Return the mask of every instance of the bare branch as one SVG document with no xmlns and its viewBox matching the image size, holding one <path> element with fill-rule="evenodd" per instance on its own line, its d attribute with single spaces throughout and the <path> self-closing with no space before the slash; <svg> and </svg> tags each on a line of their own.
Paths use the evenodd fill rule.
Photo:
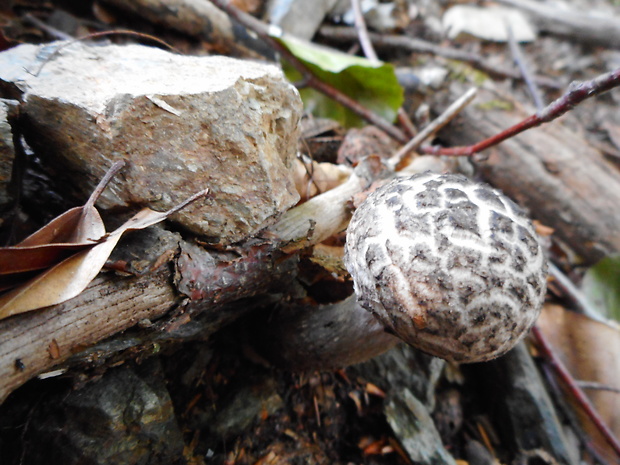
<svg viewBox="0 0 620 465">
<path fill-rule="evenodd" d="M 470 146 L 445 148 L 441 147 L 422 147 L 421 151 L 428 154 L 455 156 L 470 156 L 495 145 L 527 130 L 551 121 L 563 115 L 585 100 L 619 86 L 620 82 L 620 68 L 599 76 L 589 81 L 573 83 L 565 94 L 536 114 L 532 115 L 511 127 L 489 138 Z"/>
</svg>

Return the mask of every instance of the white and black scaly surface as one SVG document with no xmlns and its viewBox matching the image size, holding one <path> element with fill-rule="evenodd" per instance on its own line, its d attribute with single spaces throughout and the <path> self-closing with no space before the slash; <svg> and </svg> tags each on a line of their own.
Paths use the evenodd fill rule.
<svg viewBox="0 0 620 465">
<path fill-rule="evenodd" d="M 463 176 L 425 173 L 406 178 L 396 179 L 372 193 L 354 214 L 347 232 L 345 263 L 354 280 L 355 290 L 362 306 L 373 313 L 387 329 L 411 345 L 434 355 L 457 362 L 478 362 L 498 357 L 514 346 L 534 324 L 540 312 L 546 292 L 546 258 L 532 224 L 518 206 L 500 192 L 485 184 L 474 182 Z"/>
</svg>

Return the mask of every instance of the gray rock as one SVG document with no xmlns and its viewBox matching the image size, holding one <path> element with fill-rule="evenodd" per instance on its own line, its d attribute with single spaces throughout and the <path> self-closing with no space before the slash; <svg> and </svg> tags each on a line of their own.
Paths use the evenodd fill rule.
<svg viewBox="0 0 620 465">
<path fill-rule="evenodd" d="M 253 424 L 259 421 L 262 415 L 273 415 L 283 407 L 283 399 L 277 394 L 275 380 L 271 378 L 267 378 L 259 382 L 242 388 L 232 394 L 231 398 L 224 402 L 223 406 L 217 413 L 210 426 L 211 431 L 219 437 L 229 437 L 242 434 L 245 431 Z"/>
<path fill-rule="evenodd" d="M 50 397 L 33 409 L 31 424 L 24 434 L 25 443 L 37 445 L 25 449 L 23 462 L 31 464 L 47 463 L 91 465 L 171 464 L 182 463 L 183 440 L 175 418 L 172 404 L 157 359 L 151 359 L 141 366 L 135 367 L 127 365 L 108 371 L 103 378 L 74 392 L 55 394 L 56 398 Z"/>
<path fill-rule="evenodd" d="M 25 135 L 29 144 L 68 185 L 77 184 L 78 195 L 84 198 L 114 161 L 124 158 L 129 164 L 105 192 L 98 205 L 105 208 L 147 205 L 157 210 L 165 210 L 207 186 L 211 189 L 210 197 L 182 211 L 173 218 L 187 228 L 213 242 L 230 243 L 238 241 L 260 230 L 298 200 L 292 179 L 292 162 L 295 152 L 302 106 L 299 95 L 276 66 L 222 57 L 198 57 L 182 56 L 146 46 L 88 46 L 84 44 L 61 42 L 42 47 L 21 45 L 0 54 L 0 85 L 7 95 L 20 95 L 27 120 Z"/>
</svg>

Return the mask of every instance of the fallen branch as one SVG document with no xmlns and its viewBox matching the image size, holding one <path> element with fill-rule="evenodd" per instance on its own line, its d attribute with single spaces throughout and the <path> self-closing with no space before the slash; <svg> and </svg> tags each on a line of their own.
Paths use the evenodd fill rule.
<svg viewBox="0 0 620 465">
<path fill-rule="evenodd" d="M 425 147 L 420 150 L 426 154 L 457 156 L 471 156 L 525 131 L 556 119 L 587 99 L 619 86 L 620 82 L 620 68 L 599 76 L 591 80 L 572 84 L 567 92 L 541 111 L 526 118 L 520 122 L 492 136 L 473 145 L 447 148 L 441 147 Z"/>
<path fill-rule="evenodd" d="M 434 43 L 415 38 L 405 36 L 370 33 L 369 37 L 374 47 L 387 50 L 403 50 L 411 52 L 429 54 L 447 59 L 465 62 L 477 69 L 495 77 L 523 80 L 519 70 L 497 66 L 486 62 L 482 56 L 472 53 L 448 47 L 438 45 Z M 346 27 L 322 26 L 319 30 L 319 35 L 326 39 L 349 43 L 357 39 L 357 33 L 354 28 Z M 542 76 L 535 76 L 534 81 L 537 85 L 551 89 L 561 89 L 562 85 L 555 80 Z"/>
<path fill-rule="evenodd" d="M 267 292 L 272 287 L 295 276 L 297 257 L 294 252 L 317 243 L 345 228 L 351 213 L 345 205 L 352 195 L 363 190 L 382 173 L 381 167 L 362 163 L 356 170 L 350 181 L 341 186 L 318 196 L 286 213 L 281 220 L 262 234 L 269 239 L 251 241 L 243 247 L 229 252 L 210 251 L 182 240 L 176 235 L 152 227 L 150 233 L 157 236 L 149 241 L 158 247 L 147 245 L 148 236 L 141 236 L 128 251 L 116 251 L 116 261 L 119 254 L 152 263 L 157 269 L 142 276 L 126 277 L 108 273 L 101 275 L 82 293 L 69 301 L 37 311 L 8 318 L 0 322 L 0 403 L 15 389 L 28 380 L 61 364 L 85 348 L 136 325 L 139 321 L 161 319 L 174 309 L 193 316 L 207 311 L 212 322 L 209 332 L 214 332 L 225 323 L 218 311 L 223 305 Z M 230 320 L 243 314 L 239 312 Z M 53 356 L 49 349 L 55 347 Z"/>
<path fill-rule="evenodd" d="M 237 56 L 257 58 L 269 55 L 271 51 L 261 39 L 257 39 L 249 34 L 242 27 L 230 20 L 228 16 L 209 2 L 205 1 L 191 0 L 105 0 L 105 2 L 125 11 L 128 11 L 148 20 L 154 24 L 160 24 L 166 27 L 203 40 L 208 43 L 217 51 L 221 53 L 229 52 Z"/>
</svg>

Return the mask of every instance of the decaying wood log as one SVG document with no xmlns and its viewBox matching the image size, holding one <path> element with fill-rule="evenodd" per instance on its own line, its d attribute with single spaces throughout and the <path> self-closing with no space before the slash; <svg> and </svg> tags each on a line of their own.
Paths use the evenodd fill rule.
<svg viewBox="0 0 620 465">
<path fill-rule="evenodd" d="M 98 278 L 79 296 L 67 302 L 35 312 L 10 318 L 0 321 L 0 333 L 2 337 L 0 348 L 0 401 L 4 400 L 10 392 L 31 378 L 66 360 L 73 352 L 133 326 L 143 319 L 154 319 L 161 316 L 182 300 L 175 291 L 170 281 L 170 271 L 163 267 L 159 272 L 136 278 L 115 279 L 104 275 Z"/>
<path fill-rule="evenodd" d="M 485 160 L 477 163 L 478 167 L 486 180 L 502 190 L 530 211 L 532 217 L 555 230 L 554 236 L 562 240 L 583 257 L 586 262 L 593 263 L 606 255 L 620 251 L 620 216 L 617 209 L 620 204 L 620 173 L 599 151 L 591 146 L 583 135 L 558 120 L 528 131 L 510 139 L 487 151 Z M 441 134 L 442 140 L 453 146 L 469 145 L 487 138 L 519 122 L 534 113 L 533 109 L 523 107 L 509 98 L 505 98 L 516 107 L 507 112 L 492 105 L 503 97 L 482 90 L 474 104 L 469 107 Z M 453 85 L 451 91 L 440 97 L 445 103 L 452 102 L 462 91 L 458 85 Z"/>
<path fill-rule="evenodd" d="M 375 167 L 361 163 L 348 182 L 291 210 L 277 223 L 263 233 L 266 239 L 256 240 L 227 252 L 208 251 L 173 234 L 153 228 L 147 233 L 134 235 L 134 247 L 117 253 L 116 260 L 124 261 L 123 256 L 154 264 L 158 269 L 148 273 L 149 266 L 140 265 L 148 271 L 140 277 L 126 277 L 109 274 L 100 275 L 81 295 L 64 303 L 33 312 L 14 316 L 0 322 L 0 403 L 15 389 L 28 380 L 61 364 L 77 352 L 133 326 L 143 320 L 155 320 L 163 317 L 176 307 L 190 316 L 209 311 L 214 322 L 211 333 L 225 324 L 217 315 L 222 305 L 269 291 L 273 287 L 283 288 L 281 282 L 294 277 L 297 260 L 296 251 L 319 242 L 346 227 L 350 212 L 345 203 L 356 193 L 363 191 L 378 175 Z M 182 319 L 172 324 L 177 326 L 183 324 Z M 155 234 L 155 238 L 148 238 L 147 234 Z M 178 242 L 176 248 L 169 245 Z"/>
<path fill-rule="evenodd" d="M 232 53 L 238 56 L 256 58 L 273 57 L 273 51 L 260 39 L 248 34 L 247 30 L 232 20 L 210 2 L 198 0 L 133 0 L 129 1 L 121 0 L 108 0 L 104 2 L 138 15 L 163 26 L 202 39 L 211 44 L 220 53 Z"/>
<path fill-rule="evenodd" d="M 172 330 L 191 320 L 191 316 L 203 312 L 212 312 L 212 325 L 208 330 L 211 334 L 225 324 L 217 311 L 227 303 L 268 291 L 270 287 L 292 277 L 297 259 L 295 255 L 285 256 L 270 244 L 256 245 L 239 252 L 227 253 L 210 252 L 181 239 L 174 250 L 168 249 L 160 250 L 162 259 L 155 259 L 157 269 L 138 276 L 129 277 L 108 272 L 102 274 L 80 295 L 66 302 L 37 311 L 19 315 L 0 321 L 1 342 L 0 347 L 0 403 L 13 390 L 28 380 L 64 362 L 70 357 L 94 344 L 144 321 L 157 320 L 169 314 L 174 309 L 189 315 L 182 319 L 177 315 L 152 330 Z M 145 249 L 139 245 L 145 234 L 135 234 L 134 247 L 124 251 L 127 256 L 133 255 L 143 262 Z"/>
</svg>

